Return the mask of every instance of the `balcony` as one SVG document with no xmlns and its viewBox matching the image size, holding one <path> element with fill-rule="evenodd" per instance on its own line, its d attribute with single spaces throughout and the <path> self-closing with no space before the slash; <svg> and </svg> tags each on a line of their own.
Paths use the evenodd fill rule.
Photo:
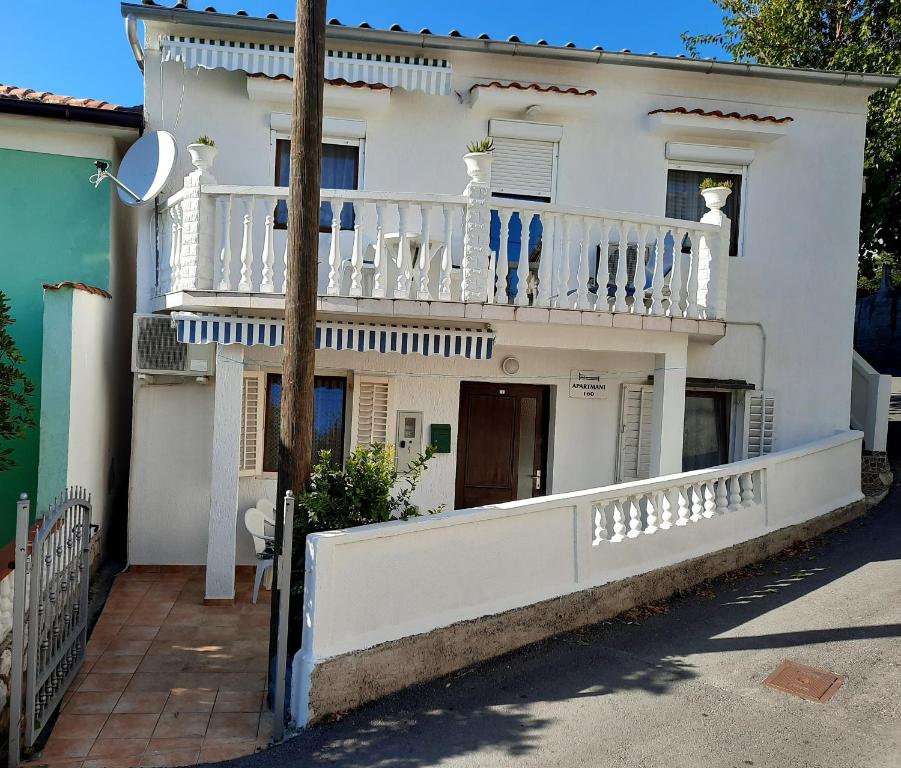
<svg viewBox="0 0 901 768">
<path fill-rule="evenodd" d="M 726 316 L 729 222 L 719 210 L 710 210 L 700 222 L 491 197 L 488 183 L 472 180 L 461 195 L 414 194 L 323 189 L 319 250 L 320 310 L 423 317 L 540 321 L 704 333 L 722 336 Z M 278 225 L 290 190 L 282 187 L 219 185 L 199 171 L 186 177 L 186 186 L 162 204 L 158 218 L 158 287 L 155 309 L 218 310 L 278 310 L 283 308 L 286 267 L 286 230 Z"/>
</svg>

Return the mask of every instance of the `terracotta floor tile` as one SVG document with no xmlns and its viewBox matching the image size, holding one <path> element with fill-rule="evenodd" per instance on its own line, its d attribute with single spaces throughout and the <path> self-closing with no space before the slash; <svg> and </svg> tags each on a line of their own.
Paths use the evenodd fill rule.
<svg viewBox="0 0 901 768">
<path fill-rule="evenodd" d="M 76 714 L 109 714 L 114 710 L 120 697 L 120 693 L 105 691 L 77 691 L 70 697 L 63 710 L 67 715 Z"/>
<path fill-rule="evenodd" d="M 206 745 L 201 749 L 199 763 L 216 762 L 242 757 L 256 752 L 256 744 L 252 742 L 234 742 L 232 743 L 213 743 L 208 746 Z"/>
<path fill-rule="evenodd" d="M 58 760 L 47 761 L 43 759 L 38 759 L 30 763 L 25 763 L 19 764 L 24 767 L 33 764 L 38 765 L 42 768 L 80 768 L 83 764 L 82 758 L 78 758 L 68 760 L 64 759 Z"/>
<path fill-rule="evenodd" d="M 152 673 L 136 672 L 127 683 L 127 691 L 132 692 L 164 691 L 168 693 L 173 687 L 179 687 L 181 674 L 177 671 L 173 673 Z"/>
<path fill-rule="evenodd" d="M 216 689 L 173 689 L 170 694 L 164 712 L 201 713 L 208 713 L 212 711 L 216 697 Z"/>
<path fill-rule="evenodd" d="M 123 640 L 153 640 L 159 632 L 159 628 L 152 626 L 143 626 L 125 625 L 120 630 L 117 637 Z"/>
<path fill-rule="evenodd" d="M 184 669 L 187 660 L 174 652 L 143 656 L 141 661 L 136 671 L 140 673 L 164 673 L 174 671 L 180 671 Z"/>
<path fill-rule="evenodd" d="M 158 714 L 163 711 L 169 695 L 168 691 L 135 692 L 126 690 L 120 697 L 114 709 L 114 713 L 151 714 Z"/>
<path fill-rule="evenodd" d="M 141 656 L 145 654 L 151 645 L 152 640 L 146 639 L 128 639 L 117 637 L 111 641 L 104 651 L 104 654 L 126 655 L 132 656 L 137 655 Z"/>
<path fill-rule="evenodd" d="M 214 740 L 223 742 L 228 741 L 253 741 L 257 739 L 260 717 L 258 713 L 220 713 L 212 714 L 207 731 L 207 741 Z"/>
<path fill-rule="evenodd" d="M 48 760 L 83 757 L 87 755 L 92 747 L 95 741 L 94 737 L 86 737 L 65 739 L 56 737 L 54 732 L 41 752 L 41 761 Z"/>
<path fill-rule="evenodd" d="M 272 737 L 274 722 L 272 713 L 268 711 L 262 711 L 260 718 L 257 740 L 267 744 Z"/>
<path fill-rule="evenodd" d="M 142 755 L 149 742 L 149 738 L 101 738 L 96 740 L 88 755 L 89 758 L 122 758 L 137 757 Z"/>
<path fill-rule="evenodd" d="M 115 758 L 113 757 L 107 757 L 87 758 L 81 765 L 82 768 L 139 768 L 141 756 L 136 756 Z"/>
<path fill-rule="evenodd" d="M 211 673 L 213 678 L 218 678 L 219 685 L 219 689 L 223 691 L 263 691 L 265 686 L 265 673 Z"/>
<path fill-rule="evenodd" d="M 125 673 L 89 673 L 77 689 L 79 692 L 84 691 L 95 691 L 122 692 L 131 681 L 132 676 Z"/>
<path fill-rule="evenodd" d="M 195 737 L 157 738 L 152 738 L 147 748 L 146 752 L 165 752 L 191 750 L 199 751 L 203 742 L 203 737 L 199 736 Z"/>
<path fill-rule="evenodd" d="M 159 714 L 114 713 L 109 717 L 100 734 L 100 739 L 128 739 L 145 738 L 149 740 L 155 728 L 159 718 Z"/>
<path fill-rule="evenodd" d="M 143 655 L 128 655 L 106 652 L 102 656 L 93 663 L 92 671 L 96 673 L 134 673 L 143 659 Z"/>
<path fill-rule="evenodd" d="M 59 739 L 73 739 L 96 738 L 100 732 L 109 715 L 107 712 L 100 714 L 70 714 L 58 719 L 53 730 L 53 737 Z"/>
<path fill-rule="evenodd" d="M 263 699 L 263 694 L 259 692 L 241 691 L 220 691 L 217 695 L 213 710 L 214 712 L 241 713 L 255 713 L 261 710 Z"/>
<path fill-rule="evenodd" d="M 201 736 L 205 735 L 210 716 L 206 713 L 164 713 L 160 718 L 153 735 L 156 739 Z"/>
<path fill-rule="evenodd" d="M 141 768 L 164 768 L 190 766 L 194 765 L 198 762 L 199 756 L 199 750 L 176 750 L 178 751 L 145 753 L 139 764 Z"/>
</svg>

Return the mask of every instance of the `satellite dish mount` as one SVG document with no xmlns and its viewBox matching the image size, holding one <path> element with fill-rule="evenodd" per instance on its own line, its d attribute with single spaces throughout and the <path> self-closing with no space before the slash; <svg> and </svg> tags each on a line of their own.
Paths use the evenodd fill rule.
<svg viewBox="0 0 901 768">
<path fill-rule="evenodd" d="M 104 179 L 109 178 L 118 188 L 118 193 L 121 203 L 131 207 L 140 207 L 153 201 L 160 193 L 174 171 L 177 155 L 177 149 L 174 137 L 169 133 L 162 131 L 155 131 L 146 134 L 133 144 L 122 159 L 117 176 L 109 172 L 109 162 L 102 160 L 95 161 L 96 173 L 89 178 L 96 189 Z"/>
</svg>

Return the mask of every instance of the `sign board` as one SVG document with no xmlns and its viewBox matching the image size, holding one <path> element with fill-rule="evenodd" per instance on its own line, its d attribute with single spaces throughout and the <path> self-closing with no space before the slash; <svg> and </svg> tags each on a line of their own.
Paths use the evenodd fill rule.
<svg viewBox="0 0 901 768">
<path fill-rule="evenodd" d="M 587 370 L 571 370 L 569 390 L 569 398 L 601 400 L 606 399 L 608 394 L 604 372 Z"/>
</svg>

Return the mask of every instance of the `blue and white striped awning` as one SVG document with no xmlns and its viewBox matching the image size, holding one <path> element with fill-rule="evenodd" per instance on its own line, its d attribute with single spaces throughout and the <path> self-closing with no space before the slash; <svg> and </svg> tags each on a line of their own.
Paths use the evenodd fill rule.
<svg viewBox="0 0 901 768">
<path fill-rule="evenodd" d="M 452 91 L 452 68 L 449 60 L 419 56 L 397 55 L 376 52 L 355 52 L 340 50 L 327 50 L 325 61 L 325 80 L 337 79 L 396 87 L 410 91 L 420 91 L 432 95 L 450 95 Z M 163 61 L 179 61 L 187 68 L 223 69 L 275 77 L 283 76 L 294 77 L 294 46 L 245 41 L 198 38 L 172 35 L 161 37 L 160 46 Z"/>
<path fill-rule="evenodd" d="M 427 327 L 410 325 L 319 320 L 316 324 L 315 347 L 319 349 L 404 354 L 419 354 L 425 356 L 453 357 L 457 356 L 472 359 L 491 359 L 493 353 L 494 335 L 490 330 L 458 327 Z M 192 313 L 174 313 L 172 317 L 177 333 L 177 340 L 183 343 L 200 344 L 214 343 L 277 347 L 284 345 L 284 321 L 279 319 L 200 315 Z"/>
</svg>

